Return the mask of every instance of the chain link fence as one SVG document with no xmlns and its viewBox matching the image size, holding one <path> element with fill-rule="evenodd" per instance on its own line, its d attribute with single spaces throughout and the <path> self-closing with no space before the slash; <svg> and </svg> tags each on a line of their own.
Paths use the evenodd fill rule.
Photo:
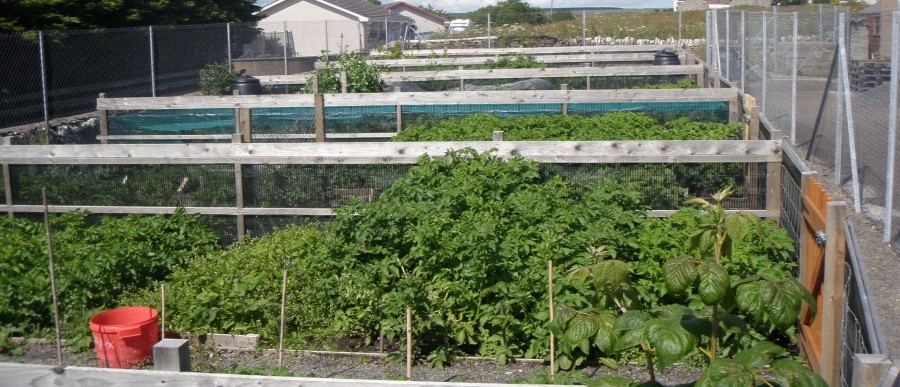
<svg viewBox="0 0 900 387">
<path fill-rule="evenodd" d="M 817 10 L 797 12 L 710 11 L 711 45 L 706 64 L 712 69 L 720 69 L 723 78 L 757 99 L 763 122 L 797 149 L 800 157 L 810 159 L 834 171 L 834 182 L 848 194 L 858 212 L 883 225 L 883 241 L 900 247 L 900 214 L 893 203 L 900 199 L 894 187 L 897 117 L 897 71 L 900 13 L 884 9 L 851 15 L 845 8 L 820 6 Z M 852 363 L 857 353 L 887 353 L 868 294 L 864 267 L 854 240 L 849 240 L 848 257 L 842 341 L 842 383 L 849 386 L 852 375 Z M 799 211 L 799 170 L 786 168 L 783 174 L 783 223 L 796 239 Z M 854 235 L 850 225 L 848 239 Z"/>
</svg>

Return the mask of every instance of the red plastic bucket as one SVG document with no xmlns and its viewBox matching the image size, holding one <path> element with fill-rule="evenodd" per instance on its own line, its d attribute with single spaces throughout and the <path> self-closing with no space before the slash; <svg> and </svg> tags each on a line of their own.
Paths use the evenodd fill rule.
<svg viewBox="0 0 900 387">
<path fill-rule="evenodd" d="M 158 323 L 158 311 L 148 307 L 123 307 L 99 313 L 90 319 L 90 327 L 93 334 L 94 343 L 100 366 L 112 368 L 131 368 L 138 365 L 149 364 L 152 348 L 159 340 Z"/>
</svg>

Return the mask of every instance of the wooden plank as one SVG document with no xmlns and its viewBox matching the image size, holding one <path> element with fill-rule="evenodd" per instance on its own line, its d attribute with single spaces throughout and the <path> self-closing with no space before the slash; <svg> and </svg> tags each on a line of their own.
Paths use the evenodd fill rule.
<svg viewBox="0 0 900 387">
<path fill-rule="evenodd" d="M 845 277 L 846 239 L 844 232 L 844 226 L 846 219 L 847 206 L 843 201 L 828 202 L 826 226 L 825 271 L 823 288 L 824 294 L 822 338 L 822 358 L 819 373 L 831 387 L 841 385 L 841 367 L 842 347 L 841 330 L 843 326 L 843 296 Z"/>
<path fill-rule="evenodd" d="M 557 142 L 525 141 L 521 142 L 399 142 L 381 143 L 374 147 L 369 143 L 255 143 L 233 144 L 220 143 L 192 144 L 36 145 L 16 146 L 0 154 L 0 163 L 19 164 L 229 164 L 233 163 L 254 164 L 413 164 L 422 154 L 440 158 L 453 149 L 471 148 L 481 152 L 494 151 L 497 156 L 504 159 L 520 157 L 546 163 L 654 163 L 779 162 L 782 154 L 781 141 L 564 141 Z"/>
<path fill-rule="evenodd" d="M 371 93 L 324 94 L 324 100 L 328 106 L 352 106 L 395 105 L 399 103 L 403 105 L 470 104 L 560 103 L 567 98 L 569 103 L 640 102 L 705 102 L 730 101 L 738 92 L 732 89 L 667 89 L 657 90 L 635 89 L 616 89 L 614 90 L 572 90 L 568 93 L 558 90 L 479 91 Z M 297 107 L 315 107 L 314 95 L 302 94 L 283 94 L 285 95 L 193 96 L 167 97 L 111 98 L 97 99 L 98 107 L 109 110 L 158 110 L 181 109 L 223 109 Z"/>
<path fill-rule="evenodd" d="M 387 133 L 332 133 L 327 135 L 327 139 L 388 139 L 396 136 L 398 134 L 393 132 Z M 315 139 L 317 135 L 313 133 L 309 134 L 304 134 L 287 133 L 283 134 L 254 134 L 253 137 L 257 139 Z"/>
<path fill-rule="evenodd" d="M 612 77 L 635 76 L 670 76 L 687 75 L 694 76 L 703 70 L 701 65 L 663 65 L 661 66 L 627 66 L 605 67 L 579 67 L 528 69 L 484 69 L 394 72 L 386 72 L 381 75 L 381 79 L 386 83 L 433 81 L 448 81 L 463 78 L 468 80 L 489 79 L 555 78 L 584 77 Z M 291 85 L 306 84 L 310 75 L 291 74 L 289 75 L 279 75 L 257 76 L 263 85 Z"/>
<path fill-rule="evenodd" d="M 771 212 L 776 212 L 780 214 L 782 202 L 782 161 L 770 162 L 766 164 L 766 209 Z M 775 219 L 775 221 L 780 224 L 780 216 Z"/>
<path fill-rule="evenodd" d="M 594 46 L 577 46 L 543 47 L 497 48 L 453 49 L 431 50 L 427 49 L 421 50 L 404 50 L 402 54 L 406 57 L 444 57 L 467 56 L 498 56 L 516 54 L 536 55 L 545 54 L 590 53 L 610 53 L 643 52 L 655 53 L 655 52 L 665 48 L 673 47 L 669 45 L 606 45 L 602 46 L 596 45 Z M 372 58 L 384 57 L 391 54 L 387 52 L 375 51 L 368 54 Z"/>
<path fill-rule="evenodd" d="M 245 207 L 240 210 L 236 207 L 196 207 L 154 206 L 112 206 L 90 205 L 49 205 L 47 211 L 55 213 L 63 213 L 77 211 L 88 211 L 92 213 L 103 214 L 172 214 L 182 207 L 187 213 L 224 216 L 235 216 L 241 214 L 247 216 L 281 216 L 333 216 L 333 208 L 255 208 Z M 39 213 L 43 211 L 43 205 L 2 205 L 4 210 L 16 213 Z"/>
<path fill-rule="evenodd" d="M 320 93 L 314 94 L 315 124 L 315 136 L 316 142 L 325 142 L 325 123 L 324 100 L 324 95 Z"/>
<path fill-rule="evenodd" d="M 238 163 L 234 163 L 234 170 L 235 199 L 236 221 L 236 226 L 237 238 L 239 242 L 243 242 L 246 234 L 245 224 L 244 203 L 244 198 L 242 164 Z"/>
<path fill-rule="evenodd" d="M 247 108 L 238 108 L 237 111 L 238 115 L 238 119 L 237 123 L 239 131 L 238 133 L 240 134 L 243 142 L 252 142 L 252 118 L 251 109 Z"/>
<path fill-rule="evenodd" d="M 440 382 L 342 379 L 221 374 L 125 369 L 68 366 L 57 372 L 54 366 L 12 363 L 0 363 L 0 372 L 4 377 L 4 386 L 19 387 L 92 386 L 117 387 L 140 386 L 193 387 L 201 386 L 238 387 L 258 386 L 263 387 L 343 387 L 363 385 L 377 387 L 504 387 L 509 385 L 486 383 L 458 383 Z M 520 385 L 527 387 L 549 387 L 549 385 Z"/>
<path fill-rule="evenodd" d="M 615 63 L 644 62 L 651 63 L 654 59 L 654 53 L 616 53 L 582 54 L 538 55 L 531 56 L 538 62 L 552 64 L 596 62 Z M 453 57 L 449 58 L 396 59 L 380 60 L 367 60 L 370 65 L 384 66 L 390 68 L 437 66 L 483 65 L 487 60 L 497 59 L 492 57 Z M 322 69 L 325 65 L 321 62 L 316 62 L 315 69 Z"/>
</svg>

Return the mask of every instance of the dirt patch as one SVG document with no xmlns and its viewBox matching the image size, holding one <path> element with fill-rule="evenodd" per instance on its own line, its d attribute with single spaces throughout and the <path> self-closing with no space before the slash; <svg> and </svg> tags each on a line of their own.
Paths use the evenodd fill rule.
<svg viewBox="0 0 900 387">
<path fill-rule="evenodd" d="M 196 372 L 258 374 L 267 375 L 349 379 L 394 380 L 405 379 L 406 373 L 405 358 L 389 356 L 340 355 L 299 351 L 284 351 L 282 367 L 278 367 L 278 353 L 273 350 L 237 351 L 213 349 L 209 347 L 193 345 L 191 349 L 192 370 Z M 500 364 L 492 359 L 460 359 L 441 369 L 434 368 L 426 364 L 418 364 L 413 367 L 413 380 L 451 382 L 507 383 L 526 378 L 533 382 L 542 382 L 539 376 L 548 374 L 549 366 L 543 362 L 525 361 Z M 0 355 L 0 362 L 56 365 L 56 350 L 52 343 L 27 343 L 25 354 L 18 356 Z M 600 365 L 589 365 L 579 370 L 592 378 L 604 376 L 619 376 L 641 381 L 650 380 L 644 366 L 637 364 L 625 364 L 614 370 Z M 663 385 L 679 385 L 695 381 L 699 376 L 700 370 L 675 365 L 656 376 Z M 93 352 L 73 353 L 64 348 L 63 365 L 82 366 L 97 366 L 98 362 Z"/>
</svg>

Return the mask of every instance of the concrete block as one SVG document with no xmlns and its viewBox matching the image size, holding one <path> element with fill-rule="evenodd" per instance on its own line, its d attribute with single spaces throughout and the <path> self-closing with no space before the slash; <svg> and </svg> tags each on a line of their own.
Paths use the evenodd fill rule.
<svg viewBox="0 0 900 387">
<path fill-rule="evenodd" d="M 224 334 L 211 334 L 213 333 L 207 335 L 206 344 L 216 348 L 246 350 L 253 350 L 257 348 L 259 342 L 260 336 L 259 334 L 236 335 Z"/>
<path fill-rule="evenodd" d="M 153 347 L 153 361 L 155 370 L 184 372 L 189 372 L 191 369 L 190 360 L 189 341 L 184 339 L 163 339 Z"/>
</svg>

